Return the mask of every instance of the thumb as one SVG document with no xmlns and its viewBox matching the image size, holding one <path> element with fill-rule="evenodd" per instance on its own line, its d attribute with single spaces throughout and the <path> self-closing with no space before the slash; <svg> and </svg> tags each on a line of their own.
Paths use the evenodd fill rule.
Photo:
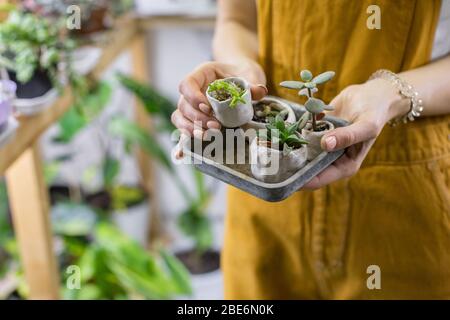
<svg viewBox="0 0 450 320">
<path fill-rule="evenodd" d="M 266 85 L 262 84 L 259 84 L 255 85 L 251 85 L 250 87 L 252 98 L 252 100 L 256 100 L 254 101 L 260 100 L 265 97 L 268 93 L 268 89 L 267 89 Z"/>
<path fill-rule="evenodd" d="M 355 144 L 377 138 L 378 132 L 376 125 L 374 123 L 366 121 L 360 121 L 352 124 L 346 127 L 342 127 L 331 131 L 322 137 L 321 141 L 321 145 L 322 149 L 329 152 L 332 151 L 343 149 Z"/>
</svg>

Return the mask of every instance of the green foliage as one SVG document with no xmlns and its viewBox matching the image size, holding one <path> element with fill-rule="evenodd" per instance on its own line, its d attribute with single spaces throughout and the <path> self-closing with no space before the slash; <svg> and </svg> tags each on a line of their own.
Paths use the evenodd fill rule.
<svg viewBox="0 0 450 320">
<path fill-rule="evenodd" d="M 169 157 L 154 137 L 131 121 L 122 117 L 116 117 L 110 120 L 108 129 L 111 134 L 117 137 L 124 139 L 125 143 L 129 145 L 135 145 L 140 147 L 151 155 L 159 161 L 168 171 L 173 172 L 173 168 L 172 163 Z"/>
<path fill-rule="evenodd" d="M 202 252 L 206 249 L 210 248 L 212 244 L 212 233 L 209 221 L 205 212 L 211 196 L 205 185 L 204 179 L 204 175 L 193 169 L 193 174 L 196 187 L 195 192 L 190 191 L 185 184 L 179 177 L 174 169 L 167 166 L 166 162 L 171 160 L 167 157 L 161 155 L 165 151 L 157 146 L 158 151 L 152 152 L 148 149 L 143 148 L 157 160 L 167 168 L 180 192 L 184 197 L 187 203 L 187 208 L 179 217 L 178 225 L 183 233 L 194 240 L 197 251 Z M 154 89 L 146 84 L 125 76 L 119 73 L 118 78 L 121 84 L 138 98 L 145 107 L 147 113 L 164 124 L 163 128 L 165 132 L 171 133 L 175 129 L 170 120 L 172 112 L 176 109 L 176 106 L 166 98 L 157 93 Z M 153 138 L 152 141 L 157 145 L 157 140 Z"/>
<path fill-rule="evenodd" d="M 113 186 L 110 191 L 112 199 L 112 206 L 113 210 L 123 210 L 133 206 L 141 203 L 147 198 L 147 194 L 140 188 L 119 185 L 117 186 Z"/>
<path fill-rule="evenodd" d="M 7 68 L 15 71 L 19 82 L 25 83 L 29 81 L 37 69 L 47 70 L 51 78 L 54 85 L 58 88 L 59 84 L 57 77 L 57 65 L 74 46 L 74 42 L 67 40 L 61 40 L 59 34 L 61 26 L 58 22 L 52 22 L 42 17 L 38 17 L 31 13 L 16 11 L 12 11 L 6 21 L 0 24 L 0 42 L 2 45 L 0 48 L 0 64 Z"/>
<path fill-rule="evenodd" d="M 52 227 L 55 234 L 70 236 L 86 236 L 92 233 L 97 219 L 95 211 L 87 205 L 67 202 L 57 204 L 53 207 L 51 212 L 52 222 Z"/>
<path fill-rule="evenodd" d="M 171 132 L 176 129 L 170 120 L 171 118 L 171 114 L 175 111 L 176 107 L 170 100 L 161 95 L 152 87 L 146 84 L 140 82 L 134 79 L 123 74 L 119 73 L 117 77 L 122 86 L 135 95 L 142 103 L 148 113 L 153 116 L 157 116 L 162 123 L 162 129 L 167 132 Z"/>
<path fill-rule="evenodd" d="M 306 109 L 310 114 L 313 130 L 317 132 L 317 126 L 316 124 L 318 115 L 323 113 L 326 110 L 333 110 L 333 107 L 325 104 L 322 100 L 313 97 L 315 91 L 317 91 L 317 85 L 325 83 L 331 80 L 335 76 L 335 72 L 331 71 L 327 71 L 318 75 L 315 78 L 309 70 L 302 70 L 300 73 L 300 77 L 302 81 L 284 81 L 280 83 L 280 86 L 291 89 L 299 90 L 299 95 L 305 95 L 309 98 L 305 104 Z"/>
<path fill-rule="evenodd" d="M 243 96 L 245 94 L 246 90 L 242 88 L 235 83 L 227 80 L 220 79 L 216 80 L 209 85 L 207 90 L 210 94 L 214 92 L 220 96 L 226 97 L 226 100 L 231 99 L 229 106 L 230 108 L 234 108 L 240 103 L 245 103 Z"/>
<path fill-rule="evenodd" d="M 137 243 L 123 235 L 120 231 L 107 222 L 100 222 L 95 226 L 93 240 L 89 243 L 83 243 L 82 241 L 69 238 L 65 238 L 65 244 L 74 262 L 81 269 L 81 289 L 77 290 L 62 289 L 64 298 L 69 299 L 124 299 L 128 298 L 157 299 L 167 299 L 175 296 L 191 294 L 192 290 L 190 284 L 188 272 L 176 258 L 163 251 L 158 254 L 150 254 Z"/>
<path fill-rule="evenodd" d="M 315 98 L 309 98 L 305 104 L 305 107 L 307 111 L 311 113 L 316 115 L 321 113 L 325 111 L 326 110 L 333 110 L 333 108 L 332 107 L 325 104 L 322 100 Z"/>
<path fill-rule="evenodd" d="M 112 92 L 111 85 L 106 82 L 100 82 L 90 89 L 88 93 L 76 102 L 63 116 L 58 123 L 59 127 L 59 134 L 56 138 L 56 141 L 63 143 L 68 143 L 84 128 L 96 117 L 102 112 L 107 104 L 110 100 Z"/>
<path fill-rule="evenodd" d="M 294 149 L 300 148 L 303 144 L 307 144 L 308 142 L 300 137 L 297 132 L 298 131 L 301 120 L 298 121 L 292 124 L 286 124 L 282 117 L 278 114 L 275 118 L 271 118 L 266 126 L 267 130 L 258 132 L 258 136 L 261 140 L 270 142 L 272 146 L 277 145 L 279 149 L 286 153 L 290 152 Z"/>
</svg>

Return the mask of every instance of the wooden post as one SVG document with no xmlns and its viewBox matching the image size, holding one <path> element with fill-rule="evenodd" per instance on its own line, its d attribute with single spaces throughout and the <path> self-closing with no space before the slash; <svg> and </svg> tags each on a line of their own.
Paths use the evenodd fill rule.
<svg viewBox="0 0 450 320">
<path fill-rule="evenodd" d="M 15 233 L 18 241 L 22 264 L 30 292 L 29 299 L 57 299 L 59 295 L 59 278 L 56 260 L 54 255 L 50 220 L 48 195 L 43 176 L 43 169 L 37 142 L 33 143 L 9 168 L 6 172 L 7 185 Z"/>
<path fill-rule="evenodd" d="M 150 248 L 162 235 L 161 224 L 160 220 L 158 199 L 154 181 L 155 180 L 153 167 L 150 156 L 141 150 L 138 150 L 137 155 L 137 159 L 142 179 L 141 183 L 149 194 L 150 205 L 149 220 L 149 237 L 146 245 Z M 145 33 L 140 33 L 135 38 L 132 44 L 131 50 L 133 67 L 133 77 L 137 80 L 150 83 L 149 71 L 146 44 Z M 152 130 L 151 125 L 151 120 L 144 108 L 144 107 L 137 99 L 135 102 L 135 121 L 140 127 L 146 130 Z"/>
</svg>

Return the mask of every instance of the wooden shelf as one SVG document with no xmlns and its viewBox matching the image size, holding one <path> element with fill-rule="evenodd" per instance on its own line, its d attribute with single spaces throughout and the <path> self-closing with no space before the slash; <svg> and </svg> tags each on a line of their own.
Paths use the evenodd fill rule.
<svg viewBox="0 0 450 320">
<path fill-rule="evenodd" d="M 33 116 L 19 117 L 19 126 L 14 137 L 4 146 L 0 150 L 0 175 L 3 175 L 9 166 L 39 138 L 41 134 L 61 117 L 69 108 L 73 102 L 71 90 L 68 86 L 56 101 L 44 111 Z M 130 18 L 123 20 L 119 20 L 114 29 L 107 32 L 106 37 L 106 42 L 102 47 L 103 51 L 98 63 L 94 69 L 88 76 L 98 79 L 101 75 L 116 58 L 120 54 L 129 48 L 135 37 L 138 36 L 138 27 L 136 22 Z"/>
</svg>

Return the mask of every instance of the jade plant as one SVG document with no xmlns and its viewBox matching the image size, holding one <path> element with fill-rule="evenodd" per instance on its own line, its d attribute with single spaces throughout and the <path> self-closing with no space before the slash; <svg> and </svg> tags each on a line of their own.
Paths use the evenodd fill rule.
<svg viewBox="0 0 450 320">
<path fill-rule="evenodd" d="M 284 120 L 283 112 L 276 114 L 276 117 L 269 119 L 269 122 L 266 126 L 267 131 L 258 131 L 258 137 L 261 142 L 267 142 L 268 147 L 272 147 L 277 146 L 279 150 L 283 150 L 283 154 L 287 154 L 293 150 L 299 148 L 303 145 L 309 143 L 301 137 L 297 132 L 299 127 L 300 126 L 304 125 L 305 119 L 301 119 L 293 124 L 286 124 Z"/>
<path fill-rule="evenodd" d="M 321 131 L 327 129 L 318 125 L 318 121 L 324 116 L 324 110 L 332 111 L 333 107 L 325 104 L 322 100 L 314 97 L 314 93 L 318 91 L 317 85 L 326 83 L 334 77 L 335 72 L 329 71 L 322 73 L 314 77 L 312 73 L 308 70 L 302 70 L 300 73 L 300 77 L 302 81 L 284 81 L 279 84 L 285 88 L 299 90 L 299 95 L 308 97 L 305 106 L 307 111 L 302 118 L 306 118 L 311 121 L 313 131 Z"/>
<path fill-rule="evenodd" d="M 208 93 L 214 98 L 220 101 L 225 101 L 231 99 L 229 106 L 230 108 L 234 108 L 240 103 L 245 103 L 243 96 L 246 90 L 236 83 L 231 81 L 227 81 L 222 79 L 212 82 L 208 87 Z"/>
</svg>

